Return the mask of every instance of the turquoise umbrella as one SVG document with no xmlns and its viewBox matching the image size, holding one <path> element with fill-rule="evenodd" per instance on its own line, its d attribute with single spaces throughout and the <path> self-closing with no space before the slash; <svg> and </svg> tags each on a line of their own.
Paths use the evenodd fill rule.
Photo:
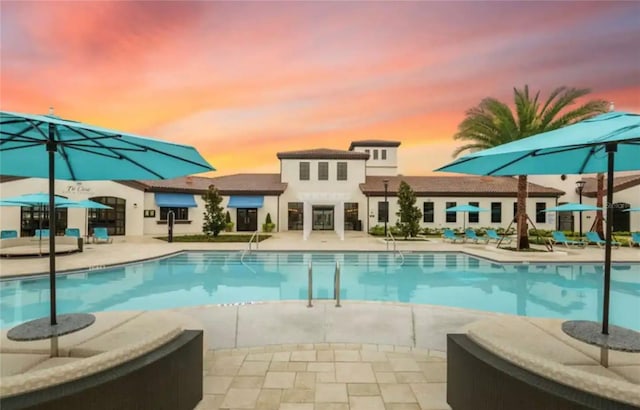
<svg viewBox="0 0 640 410">
<path fill-rule="evenodd" d="M 568 203 L 554 207 L 545 209 L 539 212 L 575 212 L 594 211 L 598 211 L 603 209 L 601 208 L 590 205 L 585 204 L 573 203 Z"/>
<path fill-rule="evenodd" d="M 472 205 L 460 205 L 444 209 L 447 213 L 460 212 L 466 213 L 471 212 L 483 212 L 488 211 L 488 209 L 482 208 L 477 207 Z M 463 230 L 466 230 L 466 218 L 463 218 Z"/>
<path fill-rule="evenodd" d="M 632 207 L 634 208 L 629 208 L 623 211 L 626 212 L 640 212 L 640 207 Z"/>
<path fill-rule="evenodd" d="M 49 178 L 49 218 L 51 226 L 55 226 L 54 179 L 73 180 L 121 180 L 144 179 L 166 179 L 215 170 L 193 147 L 116 131 L 68 120 L 52 115 L 37 115 L 0 111 L 0 175 Z M 53 327 L 57 324 L 55 292 L 55 241 L 49 241 L 50 247 L 49 270 L 51 299 L 50 326 L 43 331 L 42 338 L 57 333 L 79 330 L 74 324 L 71 330 Z"/>
<path fill-rule="evenodd" d="M 453 172 L 480 175 L 501 175 L 505 176 L 528 175 L 577 174 L 607 172 L 607 203 L 607 221 L 613 221 L 613 181 L 615 171 L 640 170 L 640 115 L 635 113 L 619 112 L 613 111 L 561 128 L 467 155 L 440 168 L 436 171 Z M 606 231 L 606 243 L 605 250 L 602 334 L 609 335 L 609 304 L 610 292 L 612 224 L 608 223 Z"/>
</svg>

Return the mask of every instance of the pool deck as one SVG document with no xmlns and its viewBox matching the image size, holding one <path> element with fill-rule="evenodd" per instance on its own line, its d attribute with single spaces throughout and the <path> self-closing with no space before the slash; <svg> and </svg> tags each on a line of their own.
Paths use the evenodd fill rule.
<svg viewBox="0 0 640 410">
<path fill-rule="evenodd" d="M 149 259 L 187 250 L 199 250 L 242 251 L 247 249 L 247 243 L 168 243 L 148 237 L 116 237 L 112 244 L 86 244 L 82 253 L 60 255 L 56 256 L 56 270 L 60 272 L 69 270 L 98 269 L 105 266 Z M 496 248 L 495 244 L 458 244 L 444 243 L 438 238 L 430 238 L 426 241 L 397 241 L 397 250 L 404 252 L 419 252 L 423 251 L 442 252 L 458 251 L 498 262 L 512 263 L 525 261 L 550 263 L 555 262 L 604 262 L 604 250 L 592 245 L 584 249 L 577 248 L 555 247 L 553 253 L 543 252 L 515 252 Z M 273 236 L 259 244 L 259 250 L 264 251 L 387 251 L 387 244 L 380 238 L 372 237 L 361 232 L 347 232 L 344 242 L 340 240 L 334 232 L 313 232 L 307 241 L 303 241 L 301 232 L 284 232 L 272 234 Z M 0 258 L 0 278 L 45 273 L 49 271 L 49 261 L 47 257 Z M 621 247 L 612 249 L 613 262 L 640 262 L 640 248 Z M 389 244 L 389 249 L 393 249 L 393 244 Z"/>
</svg>

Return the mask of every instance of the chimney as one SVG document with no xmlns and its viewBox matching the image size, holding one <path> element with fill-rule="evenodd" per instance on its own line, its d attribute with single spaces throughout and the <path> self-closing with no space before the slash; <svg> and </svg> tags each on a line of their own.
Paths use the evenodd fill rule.
<svg viewBox="0 0 640 410">
<path fill-rule="evenodd" d="M 186 184 L 188 185 L 192 185 L 193 181 L 192 176 L 186 176 Z"/>
</svg>

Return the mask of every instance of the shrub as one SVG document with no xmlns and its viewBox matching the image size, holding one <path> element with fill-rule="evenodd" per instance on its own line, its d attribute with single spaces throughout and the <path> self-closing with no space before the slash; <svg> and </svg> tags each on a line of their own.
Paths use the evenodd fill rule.
<svg viewBox="0 0 640 410">
<path fill-rule="evenodd" d="M 265 223 L 262 226 L 263 232 L 271 232 L 274 230 L 275 226 L 276 225 L 272 223 L 272 220 L 269 212 L 267 215 L 265 219 Z"/>
</svg>

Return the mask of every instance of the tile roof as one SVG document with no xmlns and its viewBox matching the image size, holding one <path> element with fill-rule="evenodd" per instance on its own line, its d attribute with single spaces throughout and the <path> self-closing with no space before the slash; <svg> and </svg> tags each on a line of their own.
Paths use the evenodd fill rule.
<svg viewBox="0 0 640 410">
<path fill-rule="evenodd" d="M 280 182 L 280 174 L 238 174 L 216 177 L 210 177 L 190 176 L 164 180 L 156 180 L 134 181 L 143 184 L 146 191 L 157 192 L 161 192 L 165 191 L 176 192 L 202 193 L 206 191 L 210 185 L 214 185 L 223 195 L 229 195 L 233 194 L 240 195 L 244 194 L 247 195 L 253 194 L 274 195 L 281 194 L 286 188 L 288 184 Z"/>
<path fill-rule="evenodd" d="M 282 152 L 277 153 L 278 159 L 356 159 L 367 160 L 370 155 L 366 153 L 331 149 L 321 148 L 319 149 L 315 149 L 294 151 Z"/>
<path fill-rule="evenodd" d="M 354 141 L 350 143 L 349 151 L 352 151 L 354 147 L 397 147 L 401 145 L 401 142 L 397 141 L 383 140 L 360 140 L 358 141 Z"/>
<path fill-rule="evenodd" d="M 384 195 L 384 180 L 388 179 L 388 195 L 397 193 L 401 180 L 407 182 L 418 196 L 474 196 L 515 197 L 517 193 L 517 178 L 509 177 L 467 176 L 367 176 L 365 184 L 360 184 L 360 188 L 365 195 Z M 535 184 L 528 183 L 528 196 L 533 197 L 557 197 L 563 195 L 564 191 Z"/>
<path fill-rule="evenodd" d="M 640 174 L 636 174 L 632 175 L 629 175 L 614 177 L 614 193 L 621 191 L 634 186 L 640 185 Z M 597 177 L 586 177 L 582 178 L 586 183 L 583 190 L 583 195 L 589 197 L 597 197 Z M 607 182 L 606 175 L 605 173 L 604 186 L 604 191 L 606 196 L 607 186 Z M 615 200 L 615 194 L 614 197 Z"/>
</svg>

